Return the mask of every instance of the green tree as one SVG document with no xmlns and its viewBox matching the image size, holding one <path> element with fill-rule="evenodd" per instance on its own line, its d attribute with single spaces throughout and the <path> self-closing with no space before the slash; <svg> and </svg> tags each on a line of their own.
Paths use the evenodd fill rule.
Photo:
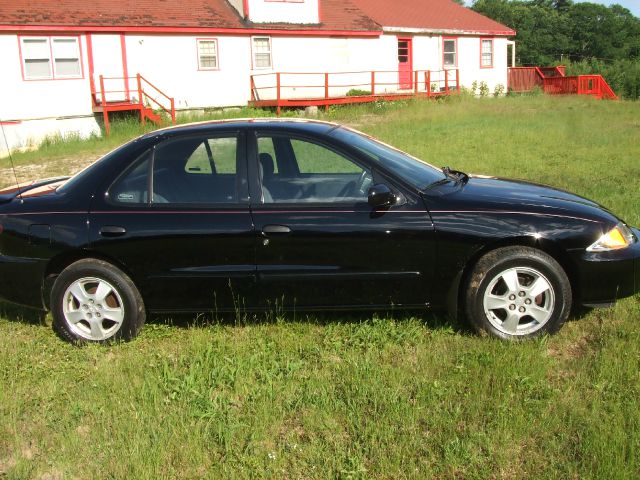
<svg viewBox="0 0 640 480">
<path fill-rule="evenodd" d="M 473 9 L 512 28 L 517 31 L 517 55 L 519 63 L 525 65 L 532 64 L 539 65 L 552 64 L 568 58 L 575 60 L 593 57 L 612 61 L 619 59 L 640 59 L 640 19 L 633 16 L 629 10 L 618 5 L 609 7 L 592 3 L 575 3 L 571 0 L 476 0 L 473 5 Z"/>
</svg>

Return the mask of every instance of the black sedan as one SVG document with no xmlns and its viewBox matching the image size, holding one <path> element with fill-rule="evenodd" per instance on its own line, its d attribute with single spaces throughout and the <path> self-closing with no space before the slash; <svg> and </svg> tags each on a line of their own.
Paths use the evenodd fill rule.
<svg viewBox="0 0 640 480">
<path fill-rule="evenodd" d="M 157 131 L 125 144 L 70 179 L 52 179 L 0 192 L 0 296 L 9 301 L 52 312 L 55 331 L 70 342 L 102 342 L 136 337 L 148 312 L 302 310 L 448 309 L 454 315 L 462 314 L 477 330 L 506 339 L 525 338 L 558 331 L 575 305 L 604 306 L 640 290 L 640 232 L 594 202 L 561 190 L 530 183 L 469 175 L 447 168 L 439 169 L 365 135 L 339 125 L 312 121 L 242 120 L 189 125 Z"/>
</svg>

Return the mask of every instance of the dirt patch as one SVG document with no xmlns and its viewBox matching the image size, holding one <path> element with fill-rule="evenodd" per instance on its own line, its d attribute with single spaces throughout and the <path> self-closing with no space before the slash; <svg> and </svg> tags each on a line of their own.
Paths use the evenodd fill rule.
<svg viewBox="0 0 640 480">
<path fill-rule="evenodd" d="M 9 471 L 16 467 L 16 461 L 14 457 L 10 457 L 5 459 L 0 459 L 0 477 L 5 477 L 3 476 L 8 475 Z"/>
<path fill-rule="evenodd" d="M 8 187 L 16 184 L 16 176 L 19 183 L 26 182 L 56 176 L 65 176 L 72 175 L 94 162 L 98 158 L 88 158 L 84 156 L 66 157 L 40 163 L 20 164 L 15 166 L 15 170 L 10 167 L 0 169 L 0 188 Z"/>
</svg>

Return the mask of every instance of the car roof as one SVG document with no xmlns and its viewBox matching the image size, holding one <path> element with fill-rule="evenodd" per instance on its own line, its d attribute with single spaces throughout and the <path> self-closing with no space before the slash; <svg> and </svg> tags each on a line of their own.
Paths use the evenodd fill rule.
<svg viewBox="0 0 640 480">
<path fill-rule="evenodd" d="M 142 138 L 156 137 L 160 134 L 169 136 L 189 134 L 196 134 L 208 131 L 253 128 L 270 129 L 280 129 L 295 130 L 303 132 L 316 133 L 326 133 L 340 126 L 339 124 L 317 120 L 290 118 L 284 119 L 265 117 L 251 118 L 220 120 L 199 122 L 169 127 L 151 132 L 143 136 Z"/>
</svg>

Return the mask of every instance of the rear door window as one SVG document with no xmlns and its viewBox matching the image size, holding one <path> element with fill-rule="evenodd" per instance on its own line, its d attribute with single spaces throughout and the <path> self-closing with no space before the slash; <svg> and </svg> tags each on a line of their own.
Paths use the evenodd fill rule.
<svg viewBox="0 0 640 480">
<path fill-rule="evenodd" d="M 224 204 L 239 203 L 240 195 L 246 202 L 246 170 L 245 159 L 238 147 L 239 143 L 238 136 L 234 134 L 229 136 L 203 137 L 189 137 L 174 139 L 161 143 L 140 157 L 113 185 L 109 191 L 109 201 L 120 204 Z M 151 185 L 153 194 L 150 202 L 148 192 Z M 152 181 L 148 178 L 152 169 Z M 240 189 L 243 195 L 237 194 Z"/>
</svg>

